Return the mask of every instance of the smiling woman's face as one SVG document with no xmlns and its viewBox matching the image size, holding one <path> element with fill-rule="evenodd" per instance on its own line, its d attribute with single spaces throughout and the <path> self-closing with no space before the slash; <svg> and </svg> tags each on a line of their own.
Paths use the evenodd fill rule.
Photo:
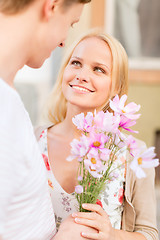
<svg viewBox="0 0 160 240">
<path fill-rule="evenodd" d="M 75 105 L 81 109 L 81 111 L 92 111 L 95 109 L 100 109 L 107 101 L 110 94 L 111 84 L 112 59 L 111 51 L 108 45 L 102 40 L 98 38 L 94 37 L 90 37 L 83 40 L 77 45 L 69 61 L 69 62 L 64 71 L 63 79 L 62 84 L 62 90 L 65 97 L 68 103 Z"/>
</svg>

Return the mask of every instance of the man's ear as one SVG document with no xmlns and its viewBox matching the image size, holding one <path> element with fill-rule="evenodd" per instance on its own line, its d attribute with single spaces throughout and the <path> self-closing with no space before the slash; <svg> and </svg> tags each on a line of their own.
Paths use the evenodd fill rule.
<svg viewBox="0 0 160 240">
<path fill-rule="evenodd" d="M 46 20 L 47 20 L 51 17 L 56 6 L 59 4 L 60 0 L 45 0 L 44 3 L 43 10 L 43 14 Z"/>
</svg>

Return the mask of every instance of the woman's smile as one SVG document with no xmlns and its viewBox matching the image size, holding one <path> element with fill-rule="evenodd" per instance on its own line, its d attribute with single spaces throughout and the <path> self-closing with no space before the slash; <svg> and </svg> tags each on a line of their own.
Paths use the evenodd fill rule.
<svg viewBox="0 0 160 240">
<path fill-rule="evenodd" d="M 69 84 L 70 88 L 71 86 L 73 90 L 78 93 L 90 93 L 94 92 L 94 91 L 87 88 L 83 86 L 77 85 L 73 85 Z"/>
</svg>

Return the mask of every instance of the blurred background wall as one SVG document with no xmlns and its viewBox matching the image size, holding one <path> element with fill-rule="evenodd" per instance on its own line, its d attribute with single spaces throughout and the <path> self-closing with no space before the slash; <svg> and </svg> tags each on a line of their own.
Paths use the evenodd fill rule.
<svg viewBox="0 0 160 240">
<path fill-rule="evenodd" d="M 129 80 L 130 82 L 129 87 L 128 100 L 141 104 L 141 116 L 135 128 L 139 131 L 138 137 L 146 142 L 147 146 L 155 145 L 158 156 L 160 159 L 160 29 L 159 25 L 160 21 L 160 0 L 92 0 L 92 3 L 85 6 L 80 22 L 70 31 L 66 44 L 66 48 L 81 34 L 89 28 L 98 27 L 115 36 L 122 44 L 126 50 L 129 57 Z M 61 60 L 66 49 L 59 49 L 57 48 L 49 59 L 45 63 L 41 69 L 34 70 L 25 66 L 16 76 L 16 86 L 31 117 L 33 125 L 38 125 L 43 123 L 41 114 L 45 100 L 55 82 Z M 157 196 L 159 215 L 157 215 L 159 226 L 160 229 L 160 192 L 158 187 L 160 180 L 160 167 L 156 169 Z"/>
</svg>

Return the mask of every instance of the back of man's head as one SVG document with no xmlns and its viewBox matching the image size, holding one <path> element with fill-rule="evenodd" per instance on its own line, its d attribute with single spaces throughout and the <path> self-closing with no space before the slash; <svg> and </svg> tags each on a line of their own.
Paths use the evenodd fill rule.
<svg viewBox="0 0 160 240">
<path fill-rule="evenodd" d="M 18 13 L 23 10 L 32 3 L 36 1 L 40 1 L 38 0 L 0 0 L 0 12 L 1 12 L 5 14 L 14 14 Z M 64 9 L 75 3 L 80 3 L 84 4 L 89 2 L 92 0 L 60 0 L 62 3 L 62 7 L 64 7 Z M 49 0 L 52 1 L 56 1 L 54 0 Z"/>
</svg>

